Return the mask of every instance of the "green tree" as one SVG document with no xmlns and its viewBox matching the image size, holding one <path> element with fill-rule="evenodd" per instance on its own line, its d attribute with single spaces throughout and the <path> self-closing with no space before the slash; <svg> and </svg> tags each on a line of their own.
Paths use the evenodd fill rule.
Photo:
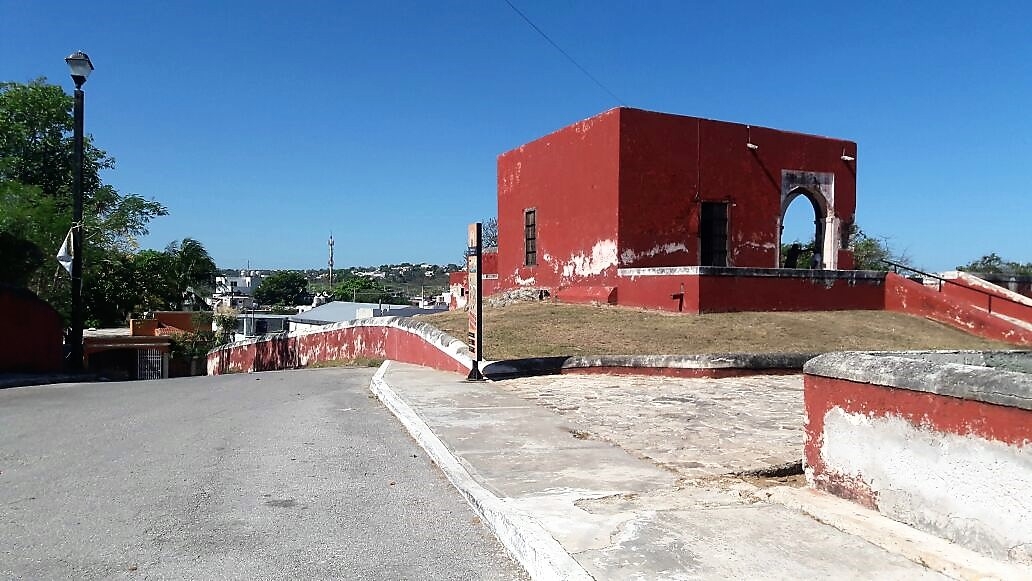
<svg viewBox="0 0 1032 581">
<path fill-rule="evenodd" d="M 174 241 L 166 247 L 165 252 L 169 257 L 169 261 L 171 268 L 169 275 L 172 280 L 177 299 L 175 303 L 177 310 L 182 307 L 185 295 L 188 290 L 192 290 L 195 295 L 208 295 L 213 288 L 217 270 L 216 264 L 210 256 L 202 243 L 192 238 L 185 238 L 181 241 Z"/>
<path fill-rule="evenodd" d="M 18 264 L 3 263 L 0 267 L 0 279 L 24 284 L 67 316 L 69 301 L 69 277 L 50 257 L 55 255 L 71 225 L 74 173 L 72 98 L 59 86 L 47 84 L 43 78 L 27 83 L 0 83 L 0 208 L 0 233 L 4 234 L 1 252 L 27 248 L 28 255 Z M 105 307 L 93 302 L 106 299 L 109 291 L 124 283 L 125 273 L 111 267 L 111 259 L 123 265 L 127 255 L 137 248 L 137 238 L 147 233 L 147 225 L 152 218 L 168 214 L 165 206 L 135 194 L 122 194 L 101 180 L 99 171 L 114 168 L 114 159 L 95 146 L 88 134 L 85 138 L 83 167 L 84 219 L 83 227 L 84 289 L 87 318 L 100 316 Z"/>
<path fill-rule="evenodd" d="M 280 271 L 272 274 L 262 280 L 255 292 L 254 298 L 260 305 L 280 305 L 289 306 L 301 304 L 308 302 L 309 296 L 307 291 L 308 281 L 304 273 L 297 271 Z"/>
<path fill-rule="evenodd" d="M 367 277 L 350 275 L 343 279 L 334 289 L 332 295 L 335 300 L 366 302 L 374 302 L 382 295 L 383 291 L 381 287 L 372 279 Z"/>
<path fill-rule="evenodd" d="M 855 270 L 886 270 L 890 266 L 883 261 L 890 261 L 908 266 L 911 261 L 910 257 L 904 252 L 898 252 L 892 249 L 887 239 L 869 235 L 860 228 L 854 225 L 849 237 L 848 247 L 853 253 Z"/>
<path fill-rule="evenodd" d="M 996 253 L 991 253 L 969 263 L 956 267 L 959 270 L 976 273 L 991 274 L 1032 275 L 1032 262 L 1028 263 L 1022 263 L 1005 260 Z"/>
</svg>

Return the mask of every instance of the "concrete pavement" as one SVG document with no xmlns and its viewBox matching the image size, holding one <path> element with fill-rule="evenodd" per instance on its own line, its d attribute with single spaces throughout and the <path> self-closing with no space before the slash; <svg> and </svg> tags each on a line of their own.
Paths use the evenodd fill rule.
<svg viewBox="0 0 1032 581">
<path fill-rule="evenodd" d="M 437 579 L 508 580 L 526 578 L 494 536 L 367 390 L 373 370 L 336 368 L 145 381 L 54 385 L 0 390 L 0 579 Z"/>
<path fill-rule="evenodd" d="M 740 478 L 732 475 L 796 461 L 802 456 L 802 389 L 800 376 L 763 376 L 722 379 L 688 379 L 616 376 L 551 376 L 472 384 L 453 374 L 388 361 L 374 377 L 371 388 L 395 414 L 535 579 L 657 579 L 822 578 L 853 579 L 1020 578 L 1029 573 L 977 555 L 848 503 L 803 489 L 798 478 Z"/>
</svg>

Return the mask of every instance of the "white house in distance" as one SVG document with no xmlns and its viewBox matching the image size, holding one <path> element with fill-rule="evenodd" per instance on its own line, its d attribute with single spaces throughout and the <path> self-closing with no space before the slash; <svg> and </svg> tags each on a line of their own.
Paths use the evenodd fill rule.
<svg viewBox="0 0 1032 581">
<path fill-rule="evenodd" d="M 260 271 L 241 270 L 239 276 L 217 276 L 215 280 L 215 291 L 213 295 L 211 304 L 212 308 L 224 307 L 238 309 L 247 309 L 253 307 L 253 293 L 261 283 L 262 277 Z"/>
</svg>

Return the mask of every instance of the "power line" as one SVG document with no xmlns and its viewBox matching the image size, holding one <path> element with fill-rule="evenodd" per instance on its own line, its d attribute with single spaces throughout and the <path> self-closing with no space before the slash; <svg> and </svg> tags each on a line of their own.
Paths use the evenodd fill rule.
<svg viewBox="0 0 1032 581">
<path fill-rule="evenodd" d="M 621 105 L 627 104 L 602 83 L 585 68 L 581 65 L 569 54 L 532 21 L 509 0 L 504 0 L 507 5 L 523 19 L 526 23 L 549 43 L 577 68 L 600 88 Z"/>
</svg>

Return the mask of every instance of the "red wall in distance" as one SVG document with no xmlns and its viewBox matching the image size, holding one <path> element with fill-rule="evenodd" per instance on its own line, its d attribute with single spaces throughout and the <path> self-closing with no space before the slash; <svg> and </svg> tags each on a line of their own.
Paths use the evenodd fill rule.
<svg viewBox="0 0 1032 581">
<path fill-rule="evenodd" d="M 389 359 L 464 374 L 470 371 L 467 367 L 416 333 L 396 327 L 378 325 L 359 326 L 336 328 L 294 336 L 271 336 L 257 341 L 223 347 L 210 353 L 208 357 L 209 375 L 235 372 L 291 369 L 323 362 L 352 360 L 358 358 Z"/>
</svg>

